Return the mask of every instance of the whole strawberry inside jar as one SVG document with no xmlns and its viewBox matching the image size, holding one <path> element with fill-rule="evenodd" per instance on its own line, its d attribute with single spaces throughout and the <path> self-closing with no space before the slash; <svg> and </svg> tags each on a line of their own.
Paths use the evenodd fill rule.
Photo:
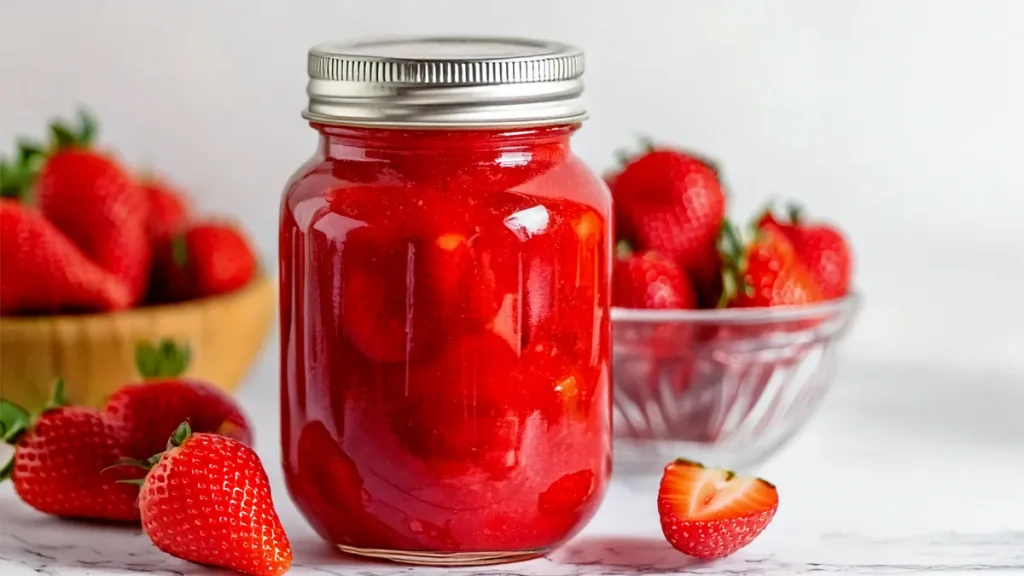
<svg viewBox="0 0 1024 576">
<path fill-rule="evenodd" d="M 304 115 L 319 134 L 318 150 L 287 184 L 281 208 L 280 259 L 283 454 L 288 487 L 295 502 L 320 536 L 349 553 L 419 564 L 480 564 L 517 560 L 544 554 L 579 532 L 597 510 L 610 472 L 610 195 L 600 178 L 571 153 L 569 141 L 586 114 L 581 100 L 583 57 L 579 50 L 562 44 L 514 39 L 431 38 L 324 44 L 309 50 L 309 105 Z"/>
</svg>

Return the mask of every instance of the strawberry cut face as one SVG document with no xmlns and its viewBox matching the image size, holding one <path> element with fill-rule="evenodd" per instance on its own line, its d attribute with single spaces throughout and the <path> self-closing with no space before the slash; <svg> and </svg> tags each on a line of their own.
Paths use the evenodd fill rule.
<svg viewBox="0 0 1024 576">
<path fill-rule="evenodd" d="M 746 546 L 757 537 L 772 520 L 778 507 L 778 494 L 775 486 L 761 479 L 740 476 L 731 471 L 719 468 L 706 468 L 700 464 L 684 460 L 678 460 L 666 466 L 658 494 L 658 506 L 663 532 L 671 545 L 685 554 L 707 560 L 725 557 Z"/>
</svg>

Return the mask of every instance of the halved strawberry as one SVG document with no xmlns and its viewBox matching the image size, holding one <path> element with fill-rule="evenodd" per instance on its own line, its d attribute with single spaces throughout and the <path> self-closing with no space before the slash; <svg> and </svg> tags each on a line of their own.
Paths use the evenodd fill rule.
<svg viewBox="0 0 1024 576">
<path fill-rule="evenodd" d="M 658 495 L 658 508 L 664 535 L 671 545 L 686 555 L 707 560 L 725 557 L 744 547 L 763 531 L 773 518 L 778 506 L 778 494 L 775 486 L 762 479 L 739 476 L 731 471 L 719 468 L 706 468 L 699 463 L 678 459 L 665 467 Z"/>
</svg>

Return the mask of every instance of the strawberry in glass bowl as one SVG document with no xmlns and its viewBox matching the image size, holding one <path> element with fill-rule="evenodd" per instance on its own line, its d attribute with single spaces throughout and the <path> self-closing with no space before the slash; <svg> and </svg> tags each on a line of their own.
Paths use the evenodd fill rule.
<svg viewBox="0 0 1024 576">
<path fill-rule="evenodd" d="M 613 271 L 613 365 L 616 460 L 627 469 L 651 470 L 678 456 L 734 468 L 756 467 L 785 445 L 810 418 L 835 376 L 838 346 L 856 315 L 860 299 L 851 289 L 852 258 L 849 243 L 836 226 L 806 221 L 797 209 L 784 219 L 768 209 L 743 231 L 726 218 L 727 202 L 717 166 L 703 157 L 673 148 L 651 146 L 608 179 L 613 193 L 618 241 L 617 259 Z"/>
</svg>

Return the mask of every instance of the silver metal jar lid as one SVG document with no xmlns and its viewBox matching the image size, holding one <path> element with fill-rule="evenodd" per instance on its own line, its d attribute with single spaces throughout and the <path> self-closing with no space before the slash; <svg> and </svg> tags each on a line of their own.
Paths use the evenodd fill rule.
<svg viewBox="0 0 1024 576">
<path fill-rule="evenodd" d="M 303 116 L 312 121 L 328 124 L 382 127 L 468 128 L 532 126 L 577 123 L 585 118 L 586 112 L 582 99 L 584 63 L 582 50 L 564 44 L 524 39 L 438 37 L 371 40 L 351 43 L 330 43 L 314 46 L 308 53 L 308 106 Z"/>
</svg>

